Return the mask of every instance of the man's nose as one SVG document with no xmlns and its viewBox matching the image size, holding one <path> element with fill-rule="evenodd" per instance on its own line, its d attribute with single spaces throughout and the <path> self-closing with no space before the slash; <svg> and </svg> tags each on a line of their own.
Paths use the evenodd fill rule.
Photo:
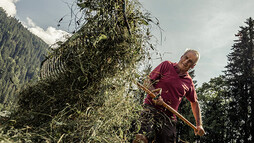
<svg viewBox="0 0 254 143">
<path fill-rule="evenodd" d="M 188 63 L 188 60 L 184 60 L 183 63 L 186 64 Z"/>
</svg>

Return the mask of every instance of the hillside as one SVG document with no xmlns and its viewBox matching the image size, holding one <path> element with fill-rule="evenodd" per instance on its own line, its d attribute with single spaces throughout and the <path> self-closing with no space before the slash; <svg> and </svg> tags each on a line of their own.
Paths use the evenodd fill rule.
<svg viewBox="0 0 254 143">
<path fill-rule="evenodd" d="M 12 17 L 8 17 L 4 10 L 0 7 L 0 68 L 0 104 L 7 106 L 13 102 L 16 98 L 17 93 L 20 87 L 32 79 L 38 74 L 40 63 L 43 59 L 43 54 L 45 54 L 46 50 L 49 46 L 43 41 L 38 37 L 34 35 L 29 31 L 16 19 Z"/>
</svg>

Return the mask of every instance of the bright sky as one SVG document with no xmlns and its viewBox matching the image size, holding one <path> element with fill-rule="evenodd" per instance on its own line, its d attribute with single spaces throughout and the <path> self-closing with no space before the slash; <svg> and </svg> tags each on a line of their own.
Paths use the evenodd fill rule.
<svg viewBox="0 0 254 143">
<path fill-rule="evenodd" d="M 158 39 L 158 41 L 162 40 L 161 44 L 157 45 L 157 49 L 162 55 L 162 61 L 166 60 L 177 62 L 185 49 L 195 49 L 199 51 L 201 55 L 201 58 L 195 68 L 195 78 L 198 82 L 198 86 L 201 86 L 203 82 L 208 82 L 212 78 L 219 76 L 222 72 L 227 64 L 227 57 L 233 44 L 234 36 L 240 29 L 239 26 L 245 26 L 244 21 L 250 17 L 254 18 L 254 0 L 246 0 L 242 1 L 238 0 L 161 0 L 140 0 L 144 8 L 150 12 L 155 17 L 159 19 L 161 29 L 163 29 L 161 38 L 158 28 L 155 28 L 154 34 Z M 67 4 L 66 0 L 0 0 L 0 7 L 4 8 L 10 16 L 13 16 L 20 20 L 29 30 L 40 37 L 49 44 L 53 44 L 56 40 L 61 38 L 63 33 L 67 33 L 68 29 L 67 27 L 70 19 L 70 11 L 71 3 Z M 153 67 L 157 66 L 161 61 L 155 58 L 154 58 L 152 63 Z M 64 16 L 63 25 L 57 27 L 58 20 Z"/>
</svg>

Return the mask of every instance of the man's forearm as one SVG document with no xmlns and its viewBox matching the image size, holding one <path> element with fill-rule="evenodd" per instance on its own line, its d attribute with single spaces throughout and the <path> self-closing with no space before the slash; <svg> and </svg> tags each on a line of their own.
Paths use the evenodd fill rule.
<svg viewBox="0 0 254 143">
<path fill-rule="evenodd" d="M 196 126 L 201 126 L 202 124 L 202 120 L 201 113 L 198 101 L 196 102 L 191 103 L 192 111 L 196 121 Z"/>
</svg>

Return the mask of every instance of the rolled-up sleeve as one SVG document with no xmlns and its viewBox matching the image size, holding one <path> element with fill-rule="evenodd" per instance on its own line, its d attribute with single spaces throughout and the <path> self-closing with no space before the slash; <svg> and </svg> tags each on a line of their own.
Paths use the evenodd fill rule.
<svg viewBox="0 0 254 143">
<path fill-rule="evenodd" d="M 198 99 L 195 89 L 194 84 L 191 84 L 191 87 L 189 88 L 189 92 L 187 92 L 186 97 L 190 102 L 196 102 Z"/>
</svg>

